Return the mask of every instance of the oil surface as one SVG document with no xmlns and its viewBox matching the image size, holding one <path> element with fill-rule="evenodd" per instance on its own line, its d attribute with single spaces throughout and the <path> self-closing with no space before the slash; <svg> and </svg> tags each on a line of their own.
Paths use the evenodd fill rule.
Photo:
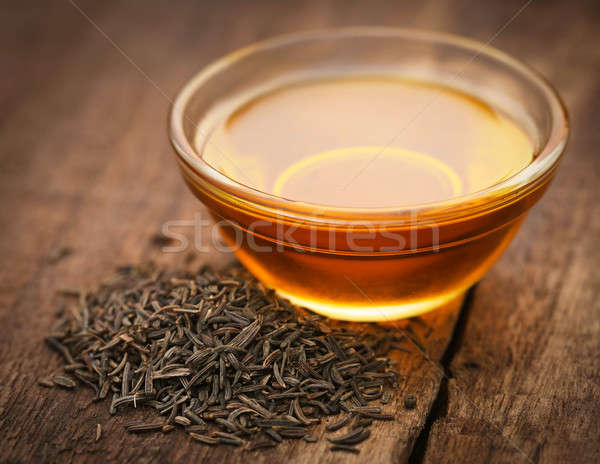
<svg viewBox="0 0 600 464">
<path fill-rule="evenodd" d="M 267 89 L 226 102 L 208 115 L 199 129 L 197 140 L 198 150 L 209 164 L 234 180 L 261 191 L 291 200 L 325 205 L 351 207 L 389 207 L 435 202 L 482 190 L 515 174 L 532 162 L 534 151 L 532 142 L 515 123 L 476 98 L 440 85 L 397 78 L 371 76 L 313 80 Z"/>
</svg>

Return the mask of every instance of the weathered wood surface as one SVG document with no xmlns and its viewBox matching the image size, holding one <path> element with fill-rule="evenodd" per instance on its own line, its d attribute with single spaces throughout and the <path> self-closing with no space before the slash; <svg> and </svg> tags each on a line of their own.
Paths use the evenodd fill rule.
<svg viewBox="0 0 600 464">
<path fill-rule="evenodd" d="M 534 65 L 559 87 L 571 112 L 574 127 L 570 150 L 548 195 L 536 206 L 514 244 L 478 287 L 457 325 L 458 309 L 449 307 L 424 318 L 435 329 L 426 342 L 429 360 L 417 353 L 400 356 L 399 369 L 405 376 L 390 408 L 398 412 L 399 421 L 379 425 L 358 456 L 330 454 L 325 443 L 290 442 L 261 454 L 232 449 L 211 449 L 190 441 L 182 434 L 135 436 L 124 433 L 121 425 L 136 415 L 112 419 L 105 404 L 90 404 L 91 393 L 41 389 L 35 382 L 37 373 L 50 373 L 60 362 L 41 342 L 54 323 L 55 291 L 62 287 L 93 287 L 117 265 L 150 258 L 183 267 L 187 254 L 164 254 L 150 241 L 166 220 L 193 220 L 195 212 L 205 213 L 180 181 L 166 136 L 165 121 L 171 95 L 202 65 L 235 48 L 281 32 L 332 25 L 375 24 L 420 27 L 463 34 L 487 42 L 525 3 L 461 1 L 457 2 L 131 2 L 75 2 L 101 30 L 102 34 L 70 2 L 19 2 L 5 7 L 0 19 L 0 158 L 0 360 L 0 461 L 9 462 L 205 461 L 308 462 L 447 462 L 596 462 L 600 456 L 600 319 L 597 239 L 600 235 L 598 133 L 600 11 L 595 3 L 532 2 L 495 37 L 494 44 Z M 214 251 L 198 255 L 196 260 L 221 265 L 231 257 Z M 420 401 L 415 411 L 405 412 L 399 402 L 407 392 L 416 393 Z M 56 251 L 65 245 L 74 248 L 74 253 L 57 261 Z M 103 439 L 94 443 L 96 424 L 103 424 Z"/>
<path fill-rule="evenodd" d="M 449 455 L 469 456 L 469 462 L 598 462 L 600 457 L 600 278 L 598 274 L 600 226 L 600 159 L 597 152 L 600 141 L 598 105 L 600 101 L 600 22 L 600 5 L 541 3 L 514 23 L 515 32 L 521 31 L 521 38 L 509 33 L 497 40 L 545 74 L 559 89 L 570 111 L 572 134 L 567 153 L 556 180 L 545 198 L 536 207 L 506 254 L 479 285 L 455 351 L 447 367 L 451 377 L 430 421 L 432 425 L 425 453 L 420 455 L 429 463 L 444 461 Z M 464 18 L 465 24 L 474 24 L 474 19 Z"/>
</svg>

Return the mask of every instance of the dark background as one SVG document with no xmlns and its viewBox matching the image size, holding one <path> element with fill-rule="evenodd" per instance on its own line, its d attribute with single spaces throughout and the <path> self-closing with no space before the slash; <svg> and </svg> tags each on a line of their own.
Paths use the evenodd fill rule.
<svg viewBox="0 0 600 464">
<path fill-rule="evenodd" d="M 144 461 L 251 460 L 258 462 L 370 461 L 419 462 L 597 462 L 600 455 L 600 207 L 600 130 L 600 4 L 596 1 L 380 1 L 100 2 L 77 0 L 75 5 L 67 1 L 2 2 L 0 18 L 0 453 L 2 462 L 106 461 L 131 459 Z M 260 456 L 229 450 L 208 450 L 176 433 L 163 437 L 125 437 L 120 422 L 108 416 L 106 404 L 89 406 L 90 394 L 40 389 L 34 379 L 58 367 L 58 358 L 43 347 L 42 337 L 52 329 L 57 288 L 94 286 L 117 265 L 151 259 L 182 266 L 186 254 L 166 255 L 151 240 L 165 221 L 191 218 L 204 211 L 180 180 L 165 132 L 169 101 L 184 82 L 205 64 L 238 47 L 279 33 L 340 25 L 382 25 L 415 27 L 464 35 L 493 45 L 532 65 L 555 85 L 570 111 L 573 135 L 553 186 L 531 214 L 513 244 L 483 280 L 457 322 L 437 329 L 437 356 L 446 377 L 415 370 L 406 373 L 421 381 L 424 399 L 417 410 L 392 432 L 384 432 L 357 457 L 327 455 L 325 445 L 289 444 Z M 213 251 L 197 259 L 218 265 L 231 258 Z M 105 437 L 96 444 L 93 439 L 97 422 L 104 423 Z"/>
</svg>

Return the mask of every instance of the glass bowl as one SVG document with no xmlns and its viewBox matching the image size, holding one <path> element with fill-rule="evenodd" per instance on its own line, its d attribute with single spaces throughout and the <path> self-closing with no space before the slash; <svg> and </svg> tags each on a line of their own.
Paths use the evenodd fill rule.
<svg viewBox="0 0 600 464">
<path fill-rule="evenodd" d="M 559 97 L 547 82 L 530 68 L 494 48 L 460 37 L 424 31 L 368 27 L 325 30 L 283 36 L 249 46 L 215 61 L 190 80 L 176 97 L 170 115 L 170 136 L 183 177 L 193 193 L 207 206 L 221 232 L 242 263 L 265 284 L 296 303 L 333 318 L 360 321 L 390 320 L 420 314 L 461 298 L 469 287 L 481 278 L 511 241 L 530 209 L 546 190 L 566 145 L 568 130 L 566 111 Z M 516 122 L 534 142 L 534 161 L 518 173 L 485 189 L 440 202 L 380 208 L 349 208 L 306 203 L 271 195 L 234 180 L 207 163 L 198 147 L 198 128 L 209 110 L 219 103 L 269 83 L 317 72 L 343 76 L 359 73 L 381 73 L 445 85 L 478 98 Z"/>
</svg>

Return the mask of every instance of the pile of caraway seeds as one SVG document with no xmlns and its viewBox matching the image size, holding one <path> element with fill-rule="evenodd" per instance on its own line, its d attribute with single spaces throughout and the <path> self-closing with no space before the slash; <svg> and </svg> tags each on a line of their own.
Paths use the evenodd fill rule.
<svg viewBox="0 0 600 464">
<path fill-rule="evenodd" d="M 179 426 L 193 439 L 204 444 L 242 446 L 249 450 L 270 448 L 287 439 L 318 440 L 310 430 L 326 416 L 339 416 L 329 420 L 326 429 L 332 450 L 359 453 L 357 445 L 369 437 L 371 422 L 393 420 L 395 416 L 381 409 L 390 401 L 389 388 L 396 386 L 398 373 L 392 367 L 386 351 L 399 345 L 403 336 L 390 329 L 385 335 L 329 324 L 327 319 L 296 307 L 278 297 L 237 266 L 221 275 L 204 266 L 198 273 L 172 273 L 148 266 L 120 268 L 116 276 L 93 293 L 73 292 L 62 307 L 59 320 L 46 343 L 64 358 L 63 374 L 38 380 L 41 385 L 69 388 L 82 384 L 92 389 L 98 400 L 110 398 L 110 414 L 117 414 L 127 408 L 154 408 L 158 418 L 148 423 L 129 423 L 125 428 L 132 433 L 156 431 L 166 433 Z"/>
</svg>

